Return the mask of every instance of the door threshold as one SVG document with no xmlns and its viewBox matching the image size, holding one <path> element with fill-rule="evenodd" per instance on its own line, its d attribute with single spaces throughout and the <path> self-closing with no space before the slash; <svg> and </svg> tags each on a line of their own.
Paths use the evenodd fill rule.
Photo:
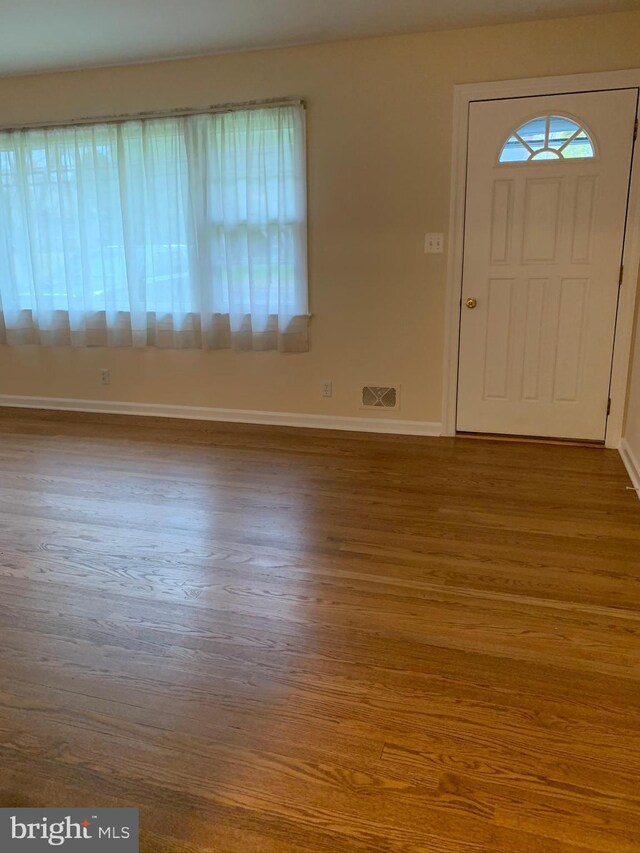
<svg viewBox="0 0 640 853">
<path fill-rule="evenodd" d="M 587 440 L 556 438 L 540 436 L 512 435 L 502 434 L 456 431 L 456 437 L 461 437 L 479 440 L 484 440 L 517 443 L 524 443 L 571 446 L 595 448 L 604 448 L 605 444 L 604 440 Z"/>
</svg>

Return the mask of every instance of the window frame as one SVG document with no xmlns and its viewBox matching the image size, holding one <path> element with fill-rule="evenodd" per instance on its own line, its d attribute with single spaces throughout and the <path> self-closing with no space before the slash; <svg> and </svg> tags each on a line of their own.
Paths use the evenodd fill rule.
<svg viewBox="0 0 640 853">
<path fill-rule="evenodd" d="M 287 134 L 293 134 L 285 144 L 285 150 L 293 151 L 292 171 L 281 172 L 282 160 L 277 171 L 278 179 L 282 180 L 288 176 L 292 183 L 285 182 L 292 194 L 288 216 L 286 205 L 284 218 L 279 213 L 274 217 L 269 213 L 263 222 L 259 215 L 257 219 L 252 218 L 250 208 L 237 221 L 231 229 L 246 231 L 249 235 L 257 229 L 266 240 L 265 247 L 261 250 L 270 253 L 265 262 L 271 273 L 266 276 L 268 280 L 265 291 L 264 301 L 259 296 L 260 307 L 256 308 L 252 299 L 247 310 L 247 319 L 252 318 L 255 309 L 263 313 L 265 301 L 270 316 L 277 318 L 284 316 L 309 318 L 308 259 L 307 233 L 308 227 L 307 195 L 305 106 L 303 99 L 287 98 L 277 98 L 197 108 L 121 115 L 88 117 L 68 122 L 24 125 L 20 127 L 12 126 L 0 128 L 2 133 L 13 132 L 40 132 L 44 143 L 47 133 L 66 129 L 76 132 L 85 127 L 93 128 L 97 138 L 93 140 L 94 147 L 100 147 L 99 128 L 105 127 L 104 145 L 113 150 L 111 166 L 117 171 L 126 167 L 126 161 L 120 160 L 118 148 L 114 146 L 114 140 L 109 138 L 109 127 L 135 122 L 152 124 L 155 120 L 166 121 L 219 115 L 238 112 L 245 113 L 255 110 L 263 111 L 280 108 L 291 108 L 300 110 L 301 118 L 293 119 L 293 125 L 280 125 L 277 117 L 274 121 L 275 126 L 281 128 L 276 132 Z M 190 260 L 185 262 L 185 270 L 184 275 L 178 271 L 178 278 L 183 279 L 186 274 L 191 282 L 192 302 L 184 303 L 191 316 L 205 318 L 212 309 L 214 318 L 220 314 L 230 315 L 233 310 L 237 317 L 238 307 L 237 303 L 232 309 L 230 302 L 235 298 L 225 289 L 226 285 L 217 279 L 194 284 L 198 278 L 198 266 L 194 267 Z M 131 296 L 136 285 L 127 282 L 126 277 L 121 281 L 110 281 L 114 276 L 118 279 L 122 277 L 121 263 L 117 257 L 113 265 L 113 270 L 107 270 L 104 265 L 96 279 L 94 291 L 98 299 L 95 303 L 87 302 L 84 309 L 87 318 L 92 314 L 104 313 L 99 305 L 106 297 L 117 304 L 122 303 L 118 309 L 121 316 L 132 316 L 134 311 L 134 303 L 127 299 L 127 288 Z M 50 303 L 48 310 L 52 309 L 57 312 L 70 315 L 78 309 L 72 304 L 71 296 L 77 288 L 75 279 L 79 277 L 77 272 L 65 273 L 64 285 L 57 288 L 61 292 L 56 295 L 57 273 L 55 269 L 50 282 L 45 282 L 44 296 Z M 26 286 L 20 283 L 18 276 L 12 274 L 14 290 L 19 300 L 15 304 L 25 314 L 31 314 L 34 319 L 38 312 L 38 282 L 35 287 L 30 277 Z M 195 244 L 188 233 L 186 239 L 179 242 L 179 247 L 174 239 L 168 241 L 150 242 L 146 239 L 137 247 L 137 251 L 154 253 L 158 249 L 165 249 L 171 253 L 177 247 L 185 257 L 190 257 Z M 59 168 L 51 168 L 47 162 L 47 143 L 42 146 L 42 162 L 37 172 L 42 171 L 44 177 L 45 193 L 52 187 L 55 193 L 61 184 Z M 292 261 L 277 254 L 273 257 L 269 244 L 275 239 L 270 229 L 286 230 L 285 240 L 292 241 Z M 230 219 L 216 215 L 219 211 L 208 212 L 209 220 L 205 217 L 203 224 L 210 225 L 212 230 L 222 233 L 230 230 L 230 221 L 235 222 L 233 215 Z M 95 251 L 99 254 L 109 250 L 121 254 L 126 248 L 118 242 L 98 240 L 90 246 L 91 252 Z M 20 193 L 28 190 L 28 185 L 23 182 L 29 178 L 27 171 L 20 175 L 20 169 L 15 169 L 18 179 L 12 189 L 10 176 L 3 180 L 8 192 Z M 30 157 L 30 151 L 39 151 L 38 145 L 24 146 L 24 151 L 20 150 L 20 141 L 13 148 L 9 145 L 3 146 L 7 157 Z M 254 261 L 254 255 L 249 254 L 248 274 L 242 278 L 242 288 L 255 287 L 252 272 L 254 265 L 261 266 L 260 255 Z M 15 250 L 12 256 L 8 255 L 9 269 L 16 271 L 21 254 Z M 86 268 L 81 268 L 85 278 L 83 290 L 91 290 L 94 277 L 90 269 L 88 280 Z M 231 183 L 234 179 L 242 187 L 243 175 L 248 176 L 250 172 L 243 173 L 241 168 L 235 177 L 232 172 Z M 292 276 L 292 287 L 277 285 L 282 274 L 286 278 Z M 181 164 L 181 160 L 168 156 L 165 162 L 169 171 L 174 163 Z M 119 203 L 124 214 L 124 202 L 116 191 L 114 198 L 114 210 Z M 57 160 L 61 156 L 64 162 L 64 139 L 56 152 Z M 156 312 L 170 314 L 159 298 Z M 51 222 L 55 224 L 56 216 L 61 217 L 61 213 L 57 206 L 51 214 Z M 202 156 L 216 156 L 216 140 L 211 136 L 213 151 Z M 247 119 L 249 136 L 245 137 L 245 144 L 249 146 L 251 137 L 251 121 Z M 196 288 L 201 295 L 206 286 L 208 297 L 198 300 Z M 163 272 L 164 266 L 158 274 L 154 273 L 152 277 L 168 278 Z M 80 172 L 80 167 L 73 167 L 74 181 Z M 180 209 L 180 214 L 187 220 L 189 215 L 188 211 Z M 265 126 L 267 135 L 271 132 L 271 126 L 268 119 Z M 48 225 L 42 224 L 38 232 L 44 234 Z M 79 209 L 74 209 L 74 215 L 80 221 L 81 217 Z M 149 208 L 150 200 L 145 196 L 144 204 Z M 169 278 L 173 277 L 173 271 L 169 270 Z M 127 244 L 127 233 L 123 241 Z M 168 265 L 173 268 L 173 260 Z M 73 146 L 71 138 L 68 145 Z M 250 247 L 250 253 L 256 251 Z M 244 298 L 239 298 L 244 305 Z M 167 302 L 171 302 L 170 294 Z M 114 284 L 113 289 L 108 286 Z"/>
<path fill-rule="evenodd" d="M 589 126 L 580 117 L 567 113 L 548 113 L 544 114 L 536 113 L 528 117 L 509 132 L 506 138 L 500 146 L 496 160 L 496 166 L 501 168 L 506 167 L 552 165 L 591 162 L 599 160 L 599 151 L 596 138 Z M 523 160 L 501 160 L 502 155 L 510 139 L 517 136 L 524 148 L 530 149 L 526 142 L 519 137 L 519 131 L 535 120 L 546 119 L 545 141 L 548 139 L 549 123 L 552 118 L 566 119 L 577 126 L 577 131 L 565 144 L 582 132 L 586 134 L 593 151 L 592 156 L 580 157 L 535 158 L 538 152 Z M 545 145 L 540 150 L 558 150 Z"/>
</svg>

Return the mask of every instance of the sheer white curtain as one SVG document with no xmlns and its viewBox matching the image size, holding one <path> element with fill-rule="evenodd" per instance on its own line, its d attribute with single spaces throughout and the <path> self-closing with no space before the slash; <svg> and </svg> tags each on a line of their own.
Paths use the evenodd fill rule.
<svg viewBox="0 0 640 853">
<path fill-rule="evenodd" d="M 306 253 L 305 114 L 301 106 L 281 106 L 224 113 L 0 133 L 0 342 L 15 344 L 141 346 L 306 350 L 308 317 Z"/>
</svg>

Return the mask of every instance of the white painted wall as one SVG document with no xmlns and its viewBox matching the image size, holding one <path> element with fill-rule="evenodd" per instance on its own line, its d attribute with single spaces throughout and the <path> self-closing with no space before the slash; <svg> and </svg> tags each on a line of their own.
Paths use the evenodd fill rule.
<svg viewBox="0 0 640 853">
<path fill-rule="evenodd" d="M 640 293 L 636 310 L 636 319 L 631 371 L 629 379 L 629 385 L 626 416 L 621 451 L 623 459 L 636 488 L 640 488 Z"/>
</svg>

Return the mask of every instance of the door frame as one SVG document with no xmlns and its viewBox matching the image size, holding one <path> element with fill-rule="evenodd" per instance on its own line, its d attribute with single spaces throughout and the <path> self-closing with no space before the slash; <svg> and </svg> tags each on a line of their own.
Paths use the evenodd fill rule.
<svg viewBox="0 0 640 853">
<path fill-rule="evenodd" d="M 455 435 L 457 402 L 465 210 L 467 177 L 466 172 L 470 103 L 477 101 L 603 91 L 613 89 L 640 88 L 640 68 L 627 70 L 458 85 L 454 86 L 449 231 L 449 244 L 447 258 L 442 411 L 442 435 Z M 611 407 L 606 426 L 605 447 L 617 449 L 620 445 L 625 414 L 640 260 L 640 145 L 637 141 L 632 156 L 628 209 L 624 236 L 623 269 L 615 330 L 610 392 Z"/>
</svg>

